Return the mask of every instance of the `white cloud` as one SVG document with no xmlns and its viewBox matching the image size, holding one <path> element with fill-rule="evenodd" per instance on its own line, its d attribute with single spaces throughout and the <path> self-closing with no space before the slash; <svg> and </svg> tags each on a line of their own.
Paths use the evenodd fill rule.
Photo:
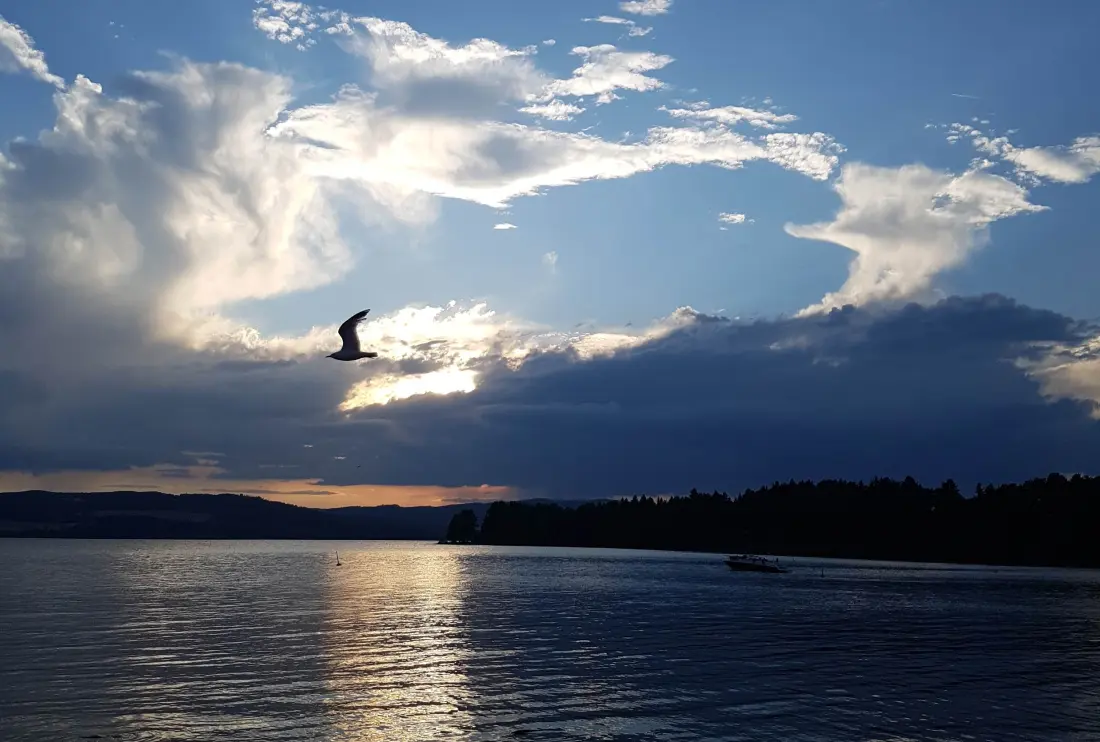
<svg viewBox="0 0 1100 742">
<path fill-rule="evenodd" d="M 541 92 L 549 78 L 538 70 L 530 57 L 536 53 L 535 46 L 513 49 L 488 39 L 476 38 L 459 47 L 417 31 L 406 23 L 371 17 L 350 19 L 343 44 L 348 50 L 366 58 L 370 64 L 372 85 L 395 96 L 395 102 L 407 111 L 443 112 L 452 115 L 464 113 L 479 116 L 492 113 L 501 102 L 510 100 L 529 101 Z"/>
<path fill-rule="evenodd" d="M 584 22 L 597 22 L 606 24 L 630 26 L 635 25 L 634 21 L 618 17 L 604 15 L 592 18 L 585 18 L 581 20 Z"/>
<path fill-rule="evenodd" d="M 808 133 L 768 133 L 763 139 L 765 153 L 764 158 L 789 170 L 799 172 L 819 180 L 826 179 L 839 162 L 838 154 L 844 152 L 844 147 L 835 142 L 832 137 L 821 132 Z"/>
<path fill-rule="evenodd" d="M 37 379 L 48 381 L 55 404 L 25 419 L 25 436 L 47 435 L 48 420 L 84 403 L 81 390 L 90 381 L 194 386 L 225 383 L 217 370 L 225 360 L 255 363 L 296 362 L 281 372 L 288 379 L 317 385 L 320 405 L 333 384 L 345 384 L 338 400 L 347 408 L 425 393 L 459 393 L 477 382 L 477 364 L 489 356 L 521 359 L 534 348 L 565 347 L 584 342 L 585 335 L 546 336 L 544 330 L 490 311 L 485 305 L 407 308 L 373 317 L 359 329 L 365 345 L 383 354 L 370 368 L 327 367 L 320 377 L 311 361 L 332 349 L 334 324 L 293 336 L 266 335 L 227 316 L 236 301 L 267 298 L 328 283 L 346 274 L 355 259 L 336 227 L 335 205 L 352 185 L 355 206 L 376 205 L 375 218 L 406 215 L 407 199 L 434 178 L 466 197 L 464 171 L 486 156 L 478 143 L 523 142 L 530 130 L 504 126 L 505 138 L 497 141 L 499 124 L 484 129 L 460 123 L 438 131 L 429 120 L 407 119 L 371 108 L 368 96 L 304 109 L 289 109 L 289 79 L 237 65 L 182 62 L 169 72 L 139 73 L 124 86 L 132 95 L 114 99 L 82 75 L 69 90 L 55 94 L 58 120 L 35 141 L 13 144 L 0 184 L 0 315 L 22 305 L 40 308 L 0 327 L 0 341 L 6 349 L 0 370 L 31 369 Z M 615 159 L 626 155 L 629 169 L 652 167 L 677 153 L 619 149 L 597 139 L 535 132 L 535 156 L 543 177 L 591 156 L 578 175 L 605 172 L 617 178 Z M 300 142 L 272 125 L 281 118 L 297 126 L 309 122 L 329 138 Z M 493 161 L 492 169 L 503 169 L 504 192 L 527 188 L 525 166 Z M 356 178 L 333 179 L 325 155 L 357 161 Z M 349 158 L 326 148 L 343 134 L 360 143 L 371 141 L 373 156 L 348 145 Z M 82 355 L 79 370 L 61 360 L 68 351 Z M 426 145 L 435 138 L 454 148 L 436 152 Z M 41 344 L 41 336 L 57 337 L 58 346 Z M 602 348 L 636 342 L 627 336 Z M 370 130 L 385 136 L 364 141 Z M 56 292 L 65 301 L 45 301 Z M 394 195 L 407 186 L 404 201 Z"/>
<path fill-rule="evenodd" d="M 560 121 L 569 121 L 586 110 L 585 108 L 556 99 L 552 99 L 549 103 L 541 104 L 532 104 L 518 109 L 522 112 L 544 119 Z"/>
<path fill-rule="evenodd" d="M 95 83 L 79 75 L 69 90 L 55 93 L 57 122 L 35 142 L 12 147 L 13 166 L 0 186 L 0 222 L 7 226 L 0 238 L 0 253 L 25 255 L 44 248 L 51 255 L 52 271 L 84 292 L 99 291 L 108 297 L 124 286 L 170 315 L 202 312 L 244 299 L 259 299 L 325 284 L 348 269 L 351 257 L 337 230 L 331 186 L 309 174 L 294 144 L 262 135 L 290 100 L 288 79 L 233 64 L 183 64 L 173 71 L 136 73 L 132 79 L 145 87 L 141 96 L 111 98 Z"/>
<path fill-rule="evenodd" d="M 816 179 L 825 179 L 837 165 L 841 154 L 845 149 L 830 136 L 821 132 L 810 133 L 771 132 L 758 139 L 765 153 L 765 158 L 786 168 L 804 173 Z M 731 127 L 743 122 L 756 128 L 775 129 L 778 125 L 793 122 L 799 118 L 793 114 L 777 114 L 773 112 L 733 106 L 712 108 L 705 101 L 680 109 L 659 108 L 676 118 L 702 121 L 706 131 L 732 133 Z"/>
<path fill-rule="evenodd" d="M 528 104 L 522 112 L 538 111 L 542 117 L 564 120 L 581 111 L 564 108 L 570 104 L 555 103 L 554 98 L 596 96 L 598 104 L 615 100 L 615 89 L 646 91 L 663 87 L 663 83 L 643 73 L 667 66 L 673 58 L 648 52 L 623 52 L 608 44 L 592 47 L 575 47 L 571 52 L 586 59 L 568 80 L 555 80 L 538 69 L 532 59 L 538 50 L 534 45 L 515 50 L 490 39 L 478 38 L 459 46 L 423 33 L 402 22 L 373 17 L 354 17 L 339 11 L 316 12 L 306 4 L 284 0 L 265 0 L 254 12 L 254 25 L 272 39 L 289 42 L 310 43 L 319 18 L 337 22 L 324 29 L 349 51 L 367 59 L 370 65 L 372 86 L 393 97 L 402 109 L 482 116 L 493 113 L 502 101 L 519 100 Z M 632 20 L 614 19 L 631 29 L 631 35 L 645 35 Z"/>
<path fill-rule="evenodd" d="M 526 81 L 537 74 L 528 58 L 534 49 L 513 49 L 494 41 L 482 38 L 474 39 L 462 46 L 453 46 L 447 42 L 417 31 L 406 23 L 373 17 L 355 18 L 353 22 L 367 31 L 369 39 L 362 47 L 356 47 L 371 60 L 374 85 L 384 86 L 400 83 L 416 78 L 445 78 L 494 77 L 513 82 L 521 89 Z"/>
<path fill-rule="evenodd" d="M 737 106 L 729 106 L 714 108 L 708 108 L 705 103 L 684 109 L 669 109 L 662 106 L 660 110 L 663 110 L 674 117 L 699 121 L 714 122 L 728 126 L 732 126 L 743 122 L 755 127 L 770 129 L 776 129 L 778 125 L 792 122 L 799 119 L 795 114 L 778 114 L 772 111 L 760 110 Z"/>
<path fill-rule="evenodd" d="M 1 372 L 17 363 L 54 384 L 59 416 L 67 404 L 85 404 L 78 389 L 91 378 L 130 379 L 144 367 L 170 368 L 167 378 L 149 371 L 156 384 L 197 384 L 217 378 L 223 360 L 257 363 L 294 362 L 286 376 L 314 380 L 312 360 L 332 350 L 334 326 L 291 337 L 267 336 L 232 318 L 235 304 L 323 286 L 347 274 L 368 244 L 345 242 L 338 218 L 396 226 L 435 219 L 439 196 L 500 208 L 519 197 L 595 179 L 625 178 L 671 165 L 709 164 L 733 170 L 750 160 L 769 160 L 816 178 L 824 178 L 835 164 L 827 137 L 777 142 L 750 139 L 722 127 L 658 126 L 632 144 L 494 120 L 485 113 L 528 89 L 526 81 L 545 81 L 528 56 L 490 42 L 451 46 L 400 25 L 346 19 L 381 87 L 368 92 L 346 86 L 329 101 L 294 107 L 289 78 L 236 64 L 177 61 L 166 71 L 133 73 L 118 83 L 123 94 L 115 98 L 83 75 L 54 96 L 57 120 L 35 139 L 14 142 L 0 169 L 0 317 L 27 305 L 45 307 L 22 321 L 0 326 Z M 520 357 L 534 343 L 560 342 L 571 348 L 620 347 L 638 336 L 543 338 L 515 338 L 516 321 L 473 310 L 444 308 L 415 315 L 425 346 L 416 350 L 409 311 L 373 318 L 360 333 L 385 359 L 369 367 L 325 368 L 323 389 L 344 392 L 370 375 L 417 376 L 416 382 L 371 381 L 369 398 L 375 401 L 423 388 L 458 391 L 476 381 L 477 359 L 493 356 Z M 432 82 L 486 91 L 481 112 L 452 117 L 446 104 L 425 112 Z M 641 57 L 618 57 L 630 75 L 588 89 L 650 88 L 655 84 L 634 79 Z M 296 23 L 344 22 L 302 6 L 268 4 Z M 78 371 L 60 360 L 70 349 L 86 359 Z M 613 60 L 614 47 L 603 47 L 587 59 Z M 28 408 L 25 425 L 46 429 Z M 45 333 L 60 338 L 57 347 L 38 342 Z M 549 270 L 556 269 L 556 252 L 542 258 Z M 42 300 L 55 293 L 66 297 L 64 304 Z M 336 35 L 354 48 L 355 37 L 343 32 Z M 483 71 L 491 82 L 477 89 Z"/>
<path fill-rule="evenodd" d="M 826 295 L 819 304 L 802 311 L 812 313 L 848 304 L 921 298 L 939 272 L 960 265 L 973 250 L 988 241 L 987 227 L 991 222 L 1018 214 L 1043 210 L 1047 208 L 1028 202 L 1028 191 L 1007 179 L 974 170 L 958 176 L 919 165 L 889 168 L 853 163 L 845 166 L 834 188 L 842 200 L 841 209 L 832 221 L 809 225 L 786 225 L 786 231 L 795 237 L 832 242 L 856 252 L 846 283 L 837 291 Z"/>
<path fill-rule="evenodd" d="M 724 224 L 742 224 L 747 222 L 751 223 L 755 220 L 748 219 L 744 213 L 726 213 L 724 212 L 719 214 L 718 219 Z"/>
<path fill-rule="evenodd" d="M 319 28 L 318 17 L 308 4 L 289 0 L 265 0 L 263 4 L 253 10 L 253 25 L 270 39 L 286 44 L 294 43 L 298 49 L 304 51 L 317 42 L 309 34 Z"/>
<path fill-rule="evenodd" d="M 1078 137 L 1069 146 L 1040 146 L 1024 148 L 1013 145 L 1007 136 L 994 137 L 968 124 L 954 123 L 949 126 L 948 141 L 952 143 L 968 138 L 975 149 L 984 154 L 1011 164 L 1015 169 L 1018 176 L 1036 183 L 1046 180 L 1070 184 L 1078 184 L 1087 182 L 1100 171 L 1100 135 Z"/>
<path fill-rule="evenodd" d="M 509 223 L 499 223 L 494 225 L 493 230 L 511 230 L 518 229 L 516 225 Z"/>
<path fill-rule="evenodd" d="M 542 257 L 542 263 L 552 272 L 556 272 L 558 260 L 558 255 L 556 251 L 552 251 L 545 253 Z"/>
<path fill-rule="evenodd" d="M 301 157 L 312 175 L 365 185 L 375 198 L 399 215 L 412 203 L 417 211 L 403 218 L 414 219 L 424 210 L 415 197 L 426 194 L 450 197 L 501 209 L 516 197 L 536 194 L 544 188 L 576 184 L 587 180 L 623 178 L 669 165 L 712 164 L 735 170 L 748 160 L 765 159 L 822 180 L 836 163 L 835 144 L 826 135 L 771 134 L 760 144 L 728 130 L 667 127 L 652 128 L 642 142 L 631 144 L 610 142 L 588 134 L 558 132 L 516 124 L 439 118 L 421 119 L 378 107 L 373 96 L 346 87 L 333 102 L 290 110 L 269 131 L 271 137 L 297 143 Z"/>
<path fill-rule="evenodd" d="M 556 40 L 551 38 L 552 39 L 546 39 L 541 43 L 545 46 L 553 46 L 557 43 Z"/>
<path fill-rule="evenodd" d="M 33 38 L 19 26 L 6 20 L 0 15 L 0 72 L 14 73 L 24 71 L 41 81 L 51 84 L 59 88 L 64 88 L 65 84 L 62 78 L 50 72 L 43 53 L 35 47 Z"/>
<path fill-rule="evenodd" d="M 621 25 L 628 28 L 628 35 L 632 37 L 640 37 L 648 35 L 653 29 L 650 27 L 644 27 L 640 26 L 633 20 L 612 16 L 603 15 L 593 18 L 589 18 L 581 19 L 585 22 L 596 22 L 613 25 Z"/>
<path fill-rule="evenodd" d="M 624 0 L 618 5 L 623 12 L 648 16 L 659 15 L 668 13 L 673 0 Z"/>
<path fill-rule="evenodd" d="M 341 37 L 348 49 L 369 59 L 372 81 L 380 91 L 365 93 L 349 86 L 331 103 L 292 111 L 271 134 L 296 138 L 314 169 L 327 177 L 368 183 L 372 194 L 410 220 L 431 212 L 422 200 L 424 194 L 448 196 L 498 206 L 517 196 L 535 194 L 544 188 L 592 179 L 625 177 L 667 165 L 710 163 L 733 169 L 750 159 L 765 159 L 818 179 L 828 176 L 843 149 L 824 134 L 780 134 L 754 142 L 720 128 L 708 132 L 695 127 L 651 129 L 645 141 L 634 145 L 616 144 L 594 137 L 493 122 L 501 104 L 521 97 L 526 103 L 519 111 L 545 120 L 568 121 L 585 109 L 560 98 L 595 96 L 598 103 L 614 100 L 616 90 L 648 91 L 664 87 L 662 82 L 645 74 L 671 63 L 672 57 L 645 52 L 623 52 L 610 45 L 572 49 L 586 60 L 568 80 L 552 80 L 533 65 L 533 49 L 513 50 L 482 38 L 458 47 L 418 32 L 404 23 L 340 15 Z M 506 160 L 491 165 L 473 153 L 477 148 L 513 152 Z"/>
<path fill-rule="evenodd" d="M 656 90 L 665 87 L 664 82 L 643 73 L 661 69 L 673 61 L 673 57 L 647 52 L 631 52 L 621 51 L 609 43 L 592 47 L 576 46 L 570 53 L 583 57 L 586 61 L 575 70 L 571 78 L 552 81 L 546 86 L 545 95 L 550 97 L 561 96 L 573 96 L 578 97 L 597 96 L 597 103 L 607 103 L 616 98 L 614 91 L 620 89 L 641 92 Z"/>
<path fill-rule="evenodd" d="M 1003 157 L 1020 169 L 1041 178 L 1063 183 L 1086 183 L 1100 171 L 1100 136 L 1095 135 L 1086 137 L 1078 137 L 1070 146 L 1018 148 L 1009 148 L 1003 153 Z"/>
</svg>

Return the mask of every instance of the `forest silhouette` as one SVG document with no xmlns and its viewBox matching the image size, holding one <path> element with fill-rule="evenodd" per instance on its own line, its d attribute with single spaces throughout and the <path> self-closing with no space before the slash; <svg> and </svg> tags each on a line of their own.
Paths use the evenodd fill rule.
<svg viewBox="0 0 1100 742">
<path fill-rule="evenodd" d="M 623 548 L 715 552 L 743 552 L 797 556 L 1015 565 L 1100 567 L 1100 477 L 1051 475 L 1019 484 L 978 485 L 973 496 L 964 497 L 951 479 L 932 489 L 921 485 L 910 476 L 901 481 L 877 477 L 868 483 L 837 480 L 779 482 L 732 497 L 722 492 L 703 493 L 693 489 L 688 496 L 656 497 L 642 496 L 582 504 L 573 508 L 545 502 L 494 502 L 485 513 L 479 529 L 474 511 L 462 511 L 454 515 L 444 540 L 459 543 Z"/>
</svg>

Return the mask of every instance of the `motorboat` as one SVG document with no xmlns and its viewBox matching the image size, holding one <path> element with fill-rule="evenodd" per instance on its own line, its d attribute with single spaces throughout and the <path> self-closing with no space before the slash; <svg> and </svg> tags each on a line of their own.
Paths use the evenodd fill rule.
<svg viewBox="0 0 1100 742">
<path fill-rule="evenodd" d="M 776 573 L 786 573 L 788 570 L 780 566 L 777 560 L 754 555 L 744 555 L 732 555 L 728 556 L 725 563 L 733 571 L 742 571 Z"/>
</svg>

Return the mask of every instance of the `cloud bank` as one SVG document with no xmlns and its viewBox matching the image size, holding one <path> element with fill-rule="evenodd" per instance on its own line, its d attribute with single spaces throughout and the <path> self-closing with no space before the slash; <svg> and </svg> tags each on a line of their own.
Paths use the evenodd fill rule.
<svg viewBox="0 0 1100 742">
<path fill-rule="evenodd" d="M 1089 467 L 1097 444 L 1095 331 L 1060 315 L 1017 305 L 999 296 L 935 301 L 934 279 L 987 242 L 990 223 L 1046 208 L 1030 199 L 1029 185 L 977 167 L 959 175 L 915 164 L 893 169 L 840 160 L 845 148 L 824 132 L 789 132 L 801 119 L 770 109 L 680 103 L 634 142 L 530 122 L 532 116 L 562 125 L 591 105 L 668 92 L 658 74 L 675 61 L 669 55 L 600 45 L 573 48 L 579 66 L 560 79 L 539 68 L 536 45 L 515 49 L 488 39 L 445 41 L 396 21 L 272 0 L 257 7 L 252 23 L 274 42 L 307 51 L 333 43 L 366 66 L 363 82 L 299 104 L 291 77 L 233 63 L 174 59 L 163 69 L 132 72 L 107 88 L 81 74 L 66 88 L 22 30 L 0 25 L 7 66 L 54 84 L 55 119 L 35 137 L 12 141 L 0 165 L 0 440 L 0 483 L 99 471 L 97 482 L 137 471 L 144 482 L 225 483 L 293 481 L 293 493 L 355 485 L 481 488 L 565 496 L 753 485 L 773 478 L 905 474 L 998 479 Z M 334 326 L 286 336 L 261 332 L 236 318 L 239 305 L 331 285 L 371 252 L 372 227 L 401 230 L 433 222 L 444 198 L 497 209 L 556 188 L 627 178 L 669 167 L 713 166 L 734 172 L 750 162 L 779 167 L 835 189 L 840 205 L 831 221 L 785 227 L 795 237 L 840 245 L 854 254 L 846 283 L 797 317 L 741 324 L 682 307 L 645 327 L 561 332 L 477 303 L 441 302 L 372 315 L 359 334 L 382 358 L 362 365 L 327 362 Z M 1060 150 L 1029 154 L 1001 143 L 988 149 L 1035 177 L 1072 183 L 1091 176 L 1088 138 Z M 671 2 L 622 2 L 624 13 L 662 15 Z M 557 250 L 538 248 L 547 275 L 560 270 Z M 350 219 L 369 237 L 351 242 L 343 226 Z M 743 213 L 720 216 L 728 225 L 748 222 Z"/>
</svg>

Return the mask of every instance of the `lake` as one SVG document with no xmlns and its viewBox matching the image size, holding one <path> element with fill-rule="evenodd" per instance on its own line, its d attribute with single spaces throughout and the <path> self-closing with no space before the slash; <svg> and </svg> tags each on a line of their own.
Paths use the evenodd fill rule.
<svg viewBox="0 0 1100 742">
<path fill-rule="evenodd" d="M 419 740 L 798 740 L 860 742 L 918 740 L 1100 740 L 1100 572 L 909 565 L 792 559 L 790 574 L 730 573 L 717 555 L 577 549 L 443 546 L 408 542 L 206 542 L 23 540 L 0 540 L 0 740 L 73 740 L 94 738 L 149 741 L 285 740 L 401 742 Z"/>
</svg>

